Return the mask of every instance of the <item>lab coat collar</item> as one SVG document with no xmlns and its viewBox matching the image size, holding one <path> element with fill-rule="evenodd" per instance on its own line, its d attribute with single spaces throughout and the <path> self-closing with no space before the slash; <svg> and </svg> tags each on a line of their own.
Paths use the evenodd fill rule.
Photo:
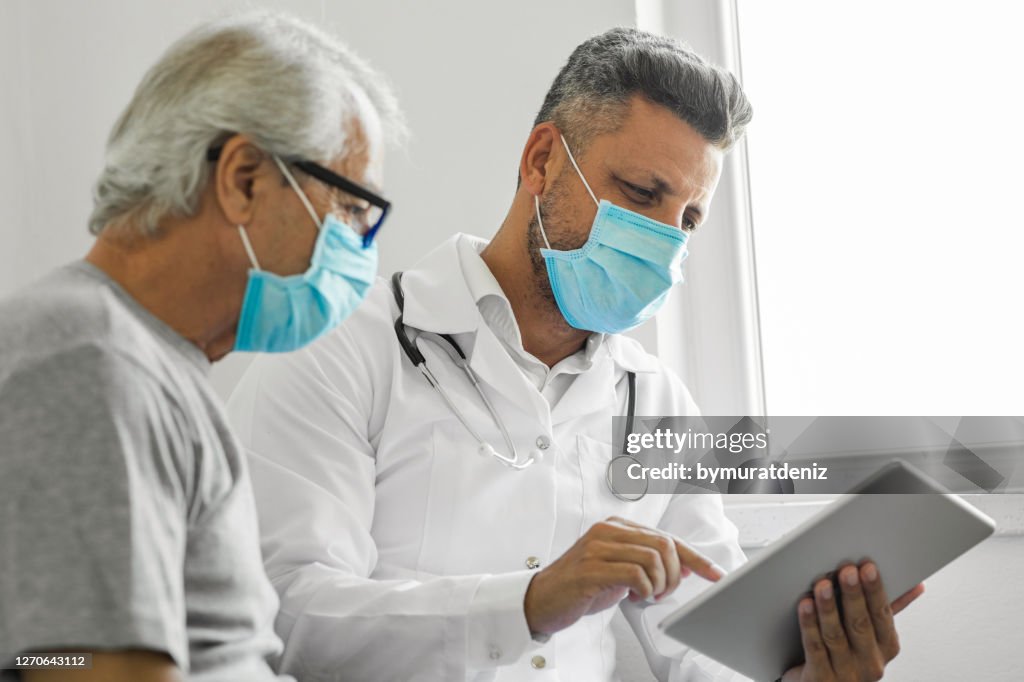
<svg viewBox="0 0 1024 682">
<path fill-rule="evenodd" d="M 647 374 L 659 371 L 660 366 L 657 360 L 646 352 L 637 341 L 617 335 L 605 334 L 602 342 L 602 346 L 590 369 L 576 377 L 565 394 L 552 411 L 552 423 L 561 423 L 612 406 L 619 405 L 615 385 L 622 375 L 618 371 L 630 371 L 639 374 Z"/>
<path fill-rule="evenodd" d="M 454 334 L 476 331 L 481 321 L 478 309 L 468 289 L 458 256 L 457 247 L 461 234 L 456 234 L 431 251 L 414 266 L 403 274 L 402 282 L 405 295 L 404 320 L 407 325 L 419 330 L 441 334 Z"/>
<path fill-rule="evenodd" d="M 623 370 L 638 373 L 649 373 L 658 372 L 661 366 L 657 359 L 645 351 L 638 341 L 622 336 L 608 334 L 603 341 L 612 360 Z"/>
</svg>

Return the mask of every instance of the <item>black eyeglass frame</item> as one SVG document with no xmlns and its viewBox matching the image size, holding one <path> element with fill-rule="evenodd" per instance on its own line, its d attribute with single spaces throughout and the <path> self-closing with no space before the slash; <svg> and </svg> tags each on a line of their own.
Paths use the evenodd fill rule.
<svg viewBox="0 0 1024 682">
<path fill-rule="evenodd" d="M 371 245 L 389 212 L 391 207 L 391 202 L 365 187 L 329 169 L 311 161 L 299 159 L 297 160 L 285 160 L 309 175 L 330 186 L 365 201 L 381 209 L 381 215 L 362 237 L 364 249 Z M 218 161 L 223 148 L 218 146 L 208 149 L 207 154 L 207 161 Z"/>
</svg>

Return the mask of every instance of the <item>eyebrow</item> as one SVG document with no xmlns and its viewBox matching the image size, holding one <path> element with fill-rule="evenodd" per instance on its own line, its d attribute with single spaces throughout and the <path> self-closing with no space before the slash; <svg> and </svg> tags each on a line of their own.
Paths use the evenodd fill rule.
<svg viewBox="0 0 1024 682">
<path fill-rule="evenodd" d="M 675 194 L 675 188 L 667 181 L 655 173 L 647 170 L 647 174 L 650 183 L 657 192 L 664 194 Z"/>
<path fill-rule="evenodd" d="M 676 189 L 666 180 L 653 171 L 645 169 L 625 169 L 621 174 L 613 170 L 609 169 L 613 177 L 629 184 L 638 184 L 652 189 L 663 194 L 674 194 Z M 632 175 L 642 179 L 635 182 L 624 177 L 625 174 Z"/>
</svg>

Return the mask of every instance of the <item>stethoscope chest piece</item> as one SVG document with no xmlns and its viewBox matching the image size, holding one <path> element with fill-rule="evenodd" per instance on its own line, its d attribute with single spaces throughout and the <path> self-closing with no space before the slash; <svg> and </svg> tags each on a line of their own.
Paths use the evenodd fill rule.
<svg viewBox="0 0 1024 682">
<path fill-rule="evenodd" d="M 636 457 L 628 454 L 621 454 L 611 459 L 606 469 L 606 479 L 610 492 L 617 498 L 624 501 L 634 502 L 640 500 L 646 495 L 649 485 L 648 479 L 640 474 L 641 467 L 640 462 Z"/>
</svg>

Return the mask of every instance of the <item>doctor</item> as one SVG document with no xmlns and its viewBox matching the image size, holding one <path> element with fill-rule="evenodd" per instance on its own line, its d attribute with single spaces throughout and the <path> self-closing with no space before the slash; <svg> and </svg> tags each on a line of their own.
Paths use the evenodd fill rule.
<svg viewBox="0 0 1024 682">
<path fill-rule="evenodd" d="M 649 495 L 634 503 L 616 497 L 606 484 L 606 464 L 618 451 L 611 439 L 613 414 L 694 414 L 697 409 L 682 382 L 632 340 L 617 335 L 653 316 L 680 277 L 690 235 L 706 218 L 725 152 L 741 135 L 752 111 L 735 78 L 670 40 L 627 29 L 615 29 L 580 44 L 553 83 L 524 148 L 512 207 L 492 242 L 457 234 L 392 281 L 380 281 L 348 324 L 301 353 L 255 361 L 230 401 L 230 415 L 249 452 L 267 571 L 282 600 L 276 629 L 285 642 L 282 669 L 307 680 L 531 680 L 596 681 L 613 679 L 615 653 L 609 623 L 620 602 L 660 680 L 732 679 L 732 672 L 655 635 L 658 618 L 745 560 L 717 495 Z M 829 679 L 832 674 L 867 679 L 866 656 L 876 668 L 894 655 L 893 641 L 871 637 L 833 668 L 828 655 L 791 672 L 792 679 Z M 879 580 L 871 584 L 871 604 L 886 606 Z M 878 614 L 875 625 L 883 636 L 891 632 L 891 617 Z M 834 599 L 820 602 L 835 617 Z"/>
</svg>

